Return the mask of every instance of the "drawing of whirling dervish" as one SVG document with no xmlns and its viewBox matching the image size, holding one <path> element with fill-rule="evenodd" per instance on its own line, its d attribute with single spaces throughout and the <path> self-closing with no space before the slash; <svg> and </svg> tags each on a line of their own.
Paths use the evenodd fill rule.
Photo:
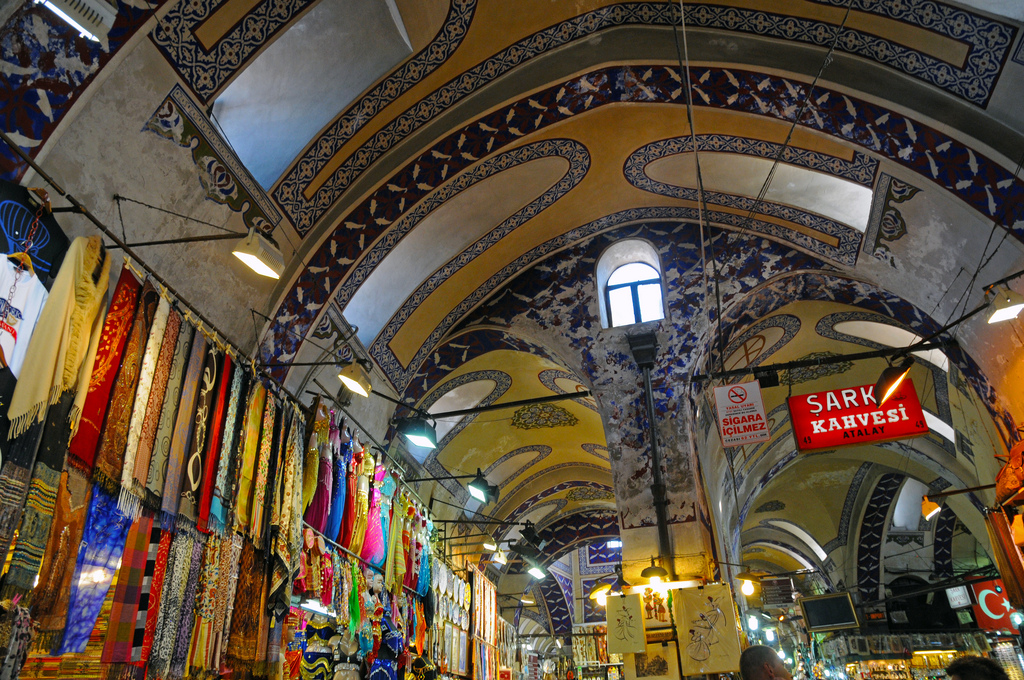
<svg viewBox="0 0 1024 680">
<path fill-rule="evenodd" d="M 718 627 L 724 616 L 719 602 L 720 598 L 709 596 L 707 602 L 703 603 L 702 611 L 698 611 L 697 618 L 691 620 L 690 641 L 687 647 L 687 653 L 694 661 L 705 661 L 711 657 L 713 646 L 720 642 L 720 632 Z"/>
</svg>

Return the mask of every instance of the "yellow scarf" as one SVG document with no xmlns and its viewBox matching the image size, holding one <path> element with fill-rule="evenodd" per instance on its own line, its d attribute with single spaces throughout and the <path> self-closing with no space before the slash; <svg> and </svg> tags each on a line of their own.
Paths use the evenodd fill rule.
<svg viewBox="0 0 1024 680">
<path fill-rule="evenodd" d="M 98 345 L 102 320 L 101 307 L 108 284 L 110 262 L 99 236 L 76 238 L 70 245 L 33 333 L 25 358 L 25 367 L 15 389 L 8 412 L 11 425 L 7 438 L 12 439 L 24 433 L 33 423 L 42 421 L 49 406 L 57 402 L 62 394 L 79 386 L 85 386 L 77 394 L 70 418 L 73 432 L 76 427 L 87 388 Z M 99 275 L 94 283 L 93 276 L 98 267 Z"/>
</svg>

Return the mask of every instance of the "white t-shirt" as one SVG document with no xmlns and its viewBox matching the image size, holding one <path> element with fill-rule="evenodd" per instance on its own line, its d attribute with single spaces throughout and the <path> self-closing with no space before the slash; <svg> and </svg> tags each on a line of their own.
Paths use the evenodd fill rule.
<svg viewBox="0 0 1024 680">
<path fill-rule="evenodd" d="M 6 257 L 0 257 L 0 354 L 0 361 L 9 366 L 15 377 L 19 377 L 20 371 L 28 345 L 42 309 L 48 296 L 48 292 L 36 276 L 27 270 L 21 274 L 9 306 L 8 299 L 11 287 L 15 280 L 17 264 Z"/>
</svg>

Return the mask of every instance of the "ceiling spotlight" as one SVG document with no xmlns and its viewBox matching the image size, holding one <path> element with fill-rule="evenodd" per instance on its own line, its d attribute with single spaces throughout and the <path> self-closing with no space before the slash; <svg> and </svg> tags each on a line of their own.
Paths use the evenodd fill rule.
<svg viewBox="0 0 1024 680">
<path fill-rule="evenodd" d="M 486 550 L 493 551 L 497 550 L 497 543 L 494 538 L 488 535 L 483 542 L 483 548 Z"/>
<path fill-rule="evenodd" d="M 615 566 L 616 577 L 611 590 L 616 594 L 622 594 L 625 588 L 627 588 L 631 586 L 624 578 L 621 563 L 616 565 Z"/>
<path fill-rule="evenodd" d="M 611 549 L 622 549 L 622 541 L 619 539 L 611 539 L 606 542 L 606 548 Z"/>
<path fill-rule="evenodd" d="M 499 492 L 498 486 L 489 484 L 478 467 L 476 476 L 467 486 L 469 493 L 476 499 L 485 505 L 498 499 Z"/>
<path fill-rule="evenodd" d="M 749 630 L 754 631 L 758 630 L 759 626 L 758 618 L 752 615 L 748 617 L 747 623 Z"/>
<path fill-rule="evenodd" d="M 933 501 L 932 501 L 925 495 L 922 500 L 922 515 L 926 520 L 930 520 L 941 510 L 941 506 Z"/>
<path fill-rule="evenodd" d="M 667 570 L 660 566 L 655 564 L 655 559 L 651 556 L 651 565 L 645 568 L 641 573 L 641 577 L 647 579 L 651 585 L 656 585 L 662 582 L 667 578 L 668 574 Z"/>
<path fill-rule="evenodd" d="M 436 448 L 436 435 L 434 427 L 426 419 L 419 417 L 411 417 L 398 420 L 398 433 L 405 436 L 411 443 L 424 448 L 432 449 Z"/>
<path fill-rule="evenodd" d="M 563 644 L 562 640 L 560 638 L 556 638 L 555 640 L 556 646 L 560 649 L 562 648 Z"/>
<path fill-rule="evenodd" d="M 521 537 L 524 541 L 537 547 L 538 549 L 542 550 L 547 542 L 541 539 L 532 522 L 527 521 L 520 532 Z"/>
<path fill-rule="evenodd" d="M 535 579 L 539 580 L 543 580 L 546 576 L 546 574 L 539 565 L 534 564 L 528 569 L 528 573 Z"/>
<path fill-rule="evenodd" d="M 237 243 L 232 253 L 259 275 L 275 279 L 279 279 L 285 268 L 284 258 L 276 243 L 271 237 L 255 229 L 250 227 L 247 236 Z"/>
<path fill-rule="evenodd" d="M 993 304 L 994 310 L 987 321 L 991 324 L 1016 318 L 1024 307 L 1024 297 L 1007 287 L 1000 287 L 992 291 L 994 296 Z"/>
<path fill-rule="evenodd" d="M 888 366 L 882 373 L 874 388 L 873 394 L 878 406 L 882 406 L 896 391 L 908 374 L 914 362 L 913 357 L 906 357 L 899 366 Z"/>
<path fill-rule="evenodd" d="M 507 557 L 504 551 L 499 550 L 494 553 L 494 562 L 500 565 L 507 565 Z"/>
<path fill-rule="evenodd" d="M 353 361 L 341 369 L 343 370 L 337 375 L 341 381 L 350 391 L 363 397 L 368 397 L 372 389 L 372 384 L 369 373 L 365 367 L 357 361 Z"/>
<path fill-rule="evenodd" d="M 524 595 L 521 599 L 520 601 L 522 604 L 529 605 L 535 604 L 535 600 L 531 597 L 527 595 Z"/>
<path fill-rule="evenodd" d="M 600 606 L 605 606 L 606 604 L 607 597 L 611 590 L 611 585 L 607 583 L 603 583 L 595 586 L 589 594 L 589 598 L 595 601 Z"/>
<path fill-rule="evenodd" d="M 768 642 L 773 642 L 775 639 L 775 635 L 774 631 L 770 629 L 766 629 L 765 632 L 765 637 Z"/>
</svg>

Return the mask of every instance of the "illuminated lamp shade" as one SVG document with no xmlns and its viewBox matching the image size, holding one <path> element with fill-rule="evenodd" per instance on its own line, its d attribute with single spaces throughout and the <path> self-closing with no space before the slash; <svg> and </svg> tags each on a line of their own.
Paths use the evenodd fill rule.
<svg viewBox="0 0 1024 680">
<path fill-rule="evenodd" d="M 242 261 L 256 273 L 274 279 L 279 279 L 285 268 L 284 258 L 276 243 L 268 236 L 263 234 L 254 228 L 250 228 L 246 237 L 237 243 L 233 251 L 234 255 Z"/>
<path fill-rule="evenodd" d="M 742 594 L 748 597 L 754 595 L 755 589 L 753 582 L 748 580 L 743 580 L 742 583 L 741 590 Z"/>
<path fill-rule="evenodd" d="M 589 594 L 590 599 L 594 600 L 598 605 L 602 607 L 606 605 L 607 597 L 611 590 L 612 585 L 605 583 L 596 586 Z"/>
<path fill-rule="evenodd" d="M 913 358 L 908 357 L 898 366 L 888 366 L 882 373 L 874 388 L 874 397 L 878 405 L 881 406 L 894 394 L 908 374 L 914 362 Z"/>
<path fill-rule="evenodd" d="M 477 500 L 485 504 L 492 502 L 498 499 L 499 491 L 498 486 L 489 484 L 478 467 L 476 476 L 467 486 L 469 493 Z"/>
<path fill-rule="evenodd" d="M 507 557 L 503 551 L 499 550 L 494 555 L 494 562 L 500 565 L 507 565 Z"/>
<path fill-rule="evenodd" d="M 533 564 L 528 570 L 528 572 L 533 578 L 538 580 L 542 580 L 546 577 L 546 573 L 541 569 L 539 565 Z"/>
<path fill-rule="evenodd" d="M 46 7 L 78 32 L 80 36 L 94 42 L 101 42 L 101 37 L 105 38 L 117 17 L 117 10 L 116 5 L 100 0 L 36 0 L 36 4 L 40 4 Z"/>
<path fill-rule="evenodd" d="M 756 616 L 752 615 L 748 617 L 747 625 L 749 630 L 754 631 L 758 630 L 759 626 L 759 622 Z"/>
<path fill-rule="evenodd" d="M 927 496 L 924 496 L 922 500 L 922 515 L 926 520 L 930 520 L 941 510 L 941 506 L 928 498 Z"/>
<path fill-rule="evenodd" d="M 353 361 L 342 369 L 338 376 L 341 381 L 350 391 L 363 397 L 368 397 L 372 389 L 372 384 L 369 373 L 365 367 L 357 361 Z"/>
<path fill-rule="evenodd" d="M 424 418 L 412 417 L 399 420 L 398 425 L 398 432 L 407 438 L 411 443 L 424 448 L 432 449 L 436 448 L 436 435 L 434 427 Z"/>
<path fill-rule="evenodd" d="M 655 564 L 654 558 L 652 557 L 650 566 L 643 569 L 640 576 L 647 579 L 650 584 L 655 585 L 661 583 L 667 578 L 668 574 L 667 570 L 660 566 Z"/>
<path fill-rule="evenodd" d="M 1011 531 L 1014 543 L 1019 546 L 1024 545 L 1024 518 L 1021 514 L 1017 514 L 1014 518 L 1011 527 Z"/>
<path fill-rule="evenodd" d="M 493 551 L 497 550 L 497 543 L 494 538 L 488 535 L 483 542 L 483 548 L 486 550 Z"/>
<path fill-rule="evenodd" d="M 1004 287 L 993 291 L 994 297 L 993 303 L 994 310 L 987 321 L 991 324 L 1013 319 L 1017 317 L 1022 309 L 1024 309 L 1024 297 L 1008 288 Z"/>
</svg>

